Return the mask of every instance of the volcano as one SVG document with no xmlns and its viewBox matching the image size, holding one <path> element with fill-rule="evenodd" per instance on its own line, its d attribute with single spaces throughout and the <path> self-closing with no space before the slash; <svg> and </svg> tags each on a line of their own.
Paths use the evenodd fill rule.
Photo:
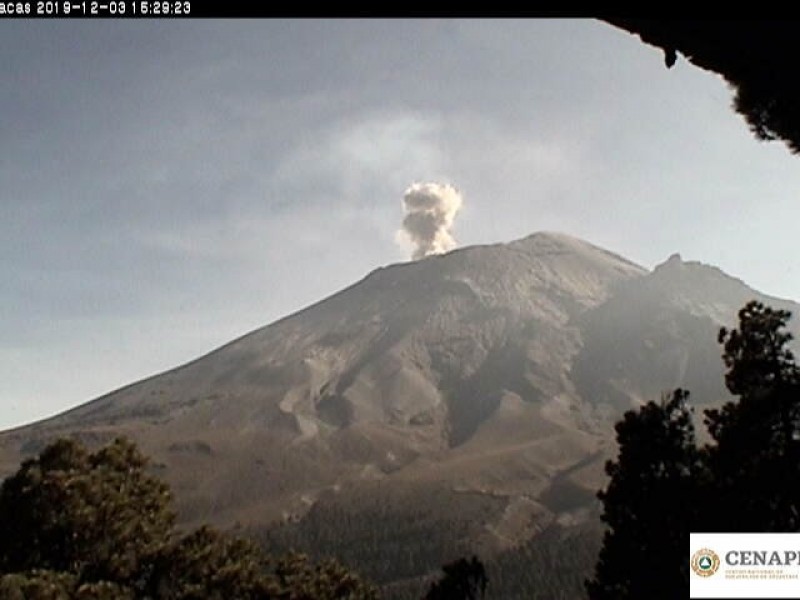
<svg viewBox="0 0 800 600">
<path fill-rule="evenodd" d="M 735 325 L 737 311 L 752 298 L 797 313 L 798 304 L 764 295 L 714 267 L 673 256 L 651 271 L 609 251 L 564 234 L 538 233 L 511 243 L 468 247 L 416 261 L 377 269 L 357 283 L 301 311 L 248 334 L 188 364 L 131 385 L 52 418 L 0 434 L 0 468 L 6 474 L 57 436 L 75 436 L 94 446 L 123 434 L 137 441 L 174 490 L 181 522 L 245 528 L 299 527 L 330 514 L 370 515 L 378 505 L 385 521 L 412 524 L 409 511 L 428 506 L 421 537 L 444 529 L 466 547 L 494 552 L 520 546 L 554 525 L 566 527 L 597 519 L 596 491 L 605 484 L 603 465 L 614 453 L 613 423 L 626 411 L 678 387 L 689 388 L 694 406 L 717 405 L 727 399 L 717 338 L 718 327 Z"/>
</svg>

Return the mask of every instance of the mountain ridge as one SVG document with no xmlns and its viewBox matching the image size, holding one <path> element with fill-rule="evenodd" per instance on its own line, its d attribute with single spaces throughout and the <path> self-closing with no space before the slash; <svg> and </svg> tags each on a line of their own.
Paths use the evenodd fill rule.
<svg viewBox="0 0 800 600">
<path fill-rule="evenodd" d="M 603 257 L 607 256 L 629 266 L 634 269 L 644 271 L 641 267 L 603 249 L 564 234 L 539 232 L 510 243 L 460 248 L 443 255 L 435 255 L 419 261 L 398 263 L 374 270 L 359 281 L 323 299 L 270 324 L 247 333 L 189 362 L 100 396 L 88 404 L 101 403 L 105 400 L 129 389 L 158 377 L 173 375 L 220 353 L 232 350 L 272 329 L 281 327 L 293 320 L 304 318 L 333 302 L 349 301 L 348 295 L 366 285 L 376 285 L 380 287 L 393 287 L 404 283 L 409 274 L 415 275 L 424 270 L 426 281 L 430 284 L 429 272 L 436 269 L 442 260 L 462 259 L 468 262 L 475 253 L 484 254 L 488 251 L 512 253 L 519 252 L 526 260 L 530 259 L 532 245 L 535 257 L 541 257 L 547 252 L 554 254 L 568 254 L 577 250 L 583 254 L 596 253 Z M 469 286 L 473 282 L 455 278 L 453 274 L 445 274 L 440 278 L 433 278 Z M 87 408 L 86 404 L 54 417 L 56 419 L 70 415 L 81 415 Z M 472 288 L 472 292 L 485 301 L 490 300 L 486 294 Z M 470 271 L 461 265 L 454 271 Z M 388 277 L 394 281 L 385 282 Z"/>
<path fill-rule="evenodd" d="M 727 400 L 716 338 L 718 327 L 734 325 L 738 309 L 753 297 L 796 312 L 799 305 L 759 293 L 714 267 L 673 256 L 651 271 L 619 255 L 564 233 L 540 232 L 509 243 L 460 248 L 446 254 L 375 269 L 359 281 L 314 304 L 239 337 L 190 362 L 119 389 L 55 417 L 0 433 L 0 473 L 5 473 L 55 436 L 74 435 L 96 446 L 119 434 L 135 438 L 175 490 L 182 524 L 210 521 L 221 526 L 271 527 L 301 522 L 313 508 L 360 506 L 377 490 L 394 490 L 374 497 L 413 498 L 422 505 L 442 493 L 458 512 L 458 502 L 473 502 L 475 495 L 487 497 L 485 521 L 462 535 L 477 536 L 463 542 L 498 551 L 522 544 L 554 524 L 573 527 L 596 518 L 595 492 L 604 483 L 603 463 L 614 453 L 613 424 L 622 412 L 677 386 L 689 388 L 699 408 Z M 452 515 L 433 511 L 443 528 Z M 401 515 L 405 508 L 394 503 L 385 510 Z"/>
</svg>

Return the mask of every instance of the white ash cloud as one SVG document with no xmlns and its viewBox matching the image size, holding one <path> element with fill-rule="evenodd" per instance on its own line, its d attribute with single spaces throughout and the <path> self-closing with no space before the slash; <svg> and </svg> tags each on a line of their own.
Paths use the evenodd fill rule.
<svg viewBox="0 0 800 600">
<path fill-rule="evenodd" d="M 398 233 L 398 238 L 408 240 L 413 246 L 412 259 L 416 260 L 432 254 L 439 254 L 455 248 L 457 244 L 450 231 L 456 216 L 461 208 L 463 201 L 461 194 L 451 185 L 432 182 L 412 184 L 404 193 L 403 203 L 405 214 L 401 229 Z"/>
</svg>

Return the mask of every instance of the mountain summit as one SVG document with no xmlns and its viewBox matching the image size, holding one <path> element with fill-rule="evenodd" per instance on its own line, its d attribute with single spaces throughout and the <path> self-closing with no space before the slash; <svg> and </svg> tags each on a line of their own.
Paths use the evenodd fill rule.
<svg viewBox="0 0 800 600">
<path fill-rule="evenodd" d="M 718 403 L 725 398 L 716 332 L 720 325 L 733 325 L 738 308 L 752 298 L 795 311 L 798 305 L 763 296 L 715 268 L 673 256 L 652 272 L 602 248 L 563 234 L 539 233 L 507 244 L 469 247 L 415 261 L 377 269 L 359 282 L 303 310 L 242 337 L 189 364 L 121 389 L 56 417 L 0 435 L 0 457 L 6 471 L 55 436 L 75 435 L 96 444 L 123 433 L 138 441 L 175 488 L 182 520 L 253 526 L 300 519 L 323 506 L 388 490 L 406 503 L 444 489 L 456 512 L 461 498 L 486 497 L 493 503 L 475 533 L 487 547 L 514 546 L 554 522 L 578 522 L 593 510 L 594 493 L 603 481 L 602 464 L 613 451 L 613 422 L 623 411 L 677 386 L 689 387 L 697 404 Z"/>
</svg>

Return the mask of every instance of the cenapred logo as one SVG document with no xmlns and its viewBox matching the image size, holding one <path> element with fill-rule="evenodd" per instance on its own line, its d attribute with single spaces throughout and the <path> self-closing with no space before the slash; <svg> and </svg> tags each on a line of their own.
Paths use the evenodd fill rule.
<svg viewBox="0 0 800 600">
<path fill-rule="evenodd" d="M 694 553 L 691 559 L 691 568 L 699 577 L 710 577 L 716 573 L 720 565 L 720 557 L 712 550 L 707 548 L 703 548 Z"/>
</svg>

